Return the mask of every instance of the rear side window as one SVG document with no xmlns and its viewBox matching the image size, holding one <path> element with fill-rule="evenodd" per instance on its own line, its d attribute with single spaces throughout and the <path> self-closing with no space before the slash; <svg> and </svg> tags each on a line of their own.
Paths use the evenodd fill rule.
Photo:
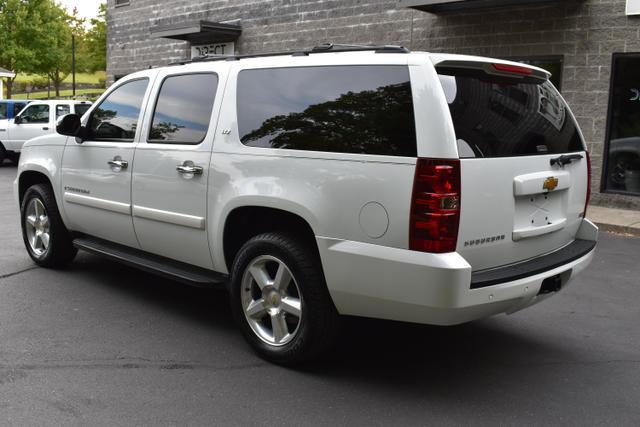
<svg viewBox="0 0 640 427">
<path fill-rule="evenodd" d="M 135 135 L 142 102 L 148 83 L 148 79 L 141 79 L 127 82 L 113 90 L 92 113 L 89 122 L 90 138 L 97 140 L 117 141 L 122 142 L 132 142 Z"/>
<path fill-rule="evenodd" d="M 556 89 L 547 81 L 542 83 L 526 82 L 501 78 L 495 78 L 488 75 L 475 76 L 465 73 L 465 75 L 440 74 L 440 79 L 450 110 L 456 134 L 460 158 L 484 158 L 557 154 L 585 150 L 584 146 L 575 123 Z"/>
<path fill-rule="evenodd" d="M 62 116 L 66 115 L 70 113 L 70 105 L 56 105 L 56 119 Z"/>
<path fill-rule="evenodd" d="M 323 66 L 248 70 L 240 71 L 238 79 L 237 102 L 238 123 L 240 138 L 243 144 L 258 147 L 401 156 L 416 156 L 416 141 L 414 115 L 409 74 L 407 66 Z"/>
<path fill-rule="evenodd" d="M 210 120 L 218 82 L 217 75 L 210 73 L 206 74 L 189 74 L 167 77 L 162 84 L 158 97 L 149 134 L 148 141 L 156 143 L 195 144 L 202 142 L 207 132 Z"/>
<path fill-rule="evenodd" d="M 81 116 L 88 111 L 91 106 L 91 104 L 76 104 L 74 105 L 75 113 L 80 116 Z"/>
<path fill-rule="evenodd" d="M 0 103 L 0 119 L 7 119 L 7 104 L 3 103 Z"/>
</svg>

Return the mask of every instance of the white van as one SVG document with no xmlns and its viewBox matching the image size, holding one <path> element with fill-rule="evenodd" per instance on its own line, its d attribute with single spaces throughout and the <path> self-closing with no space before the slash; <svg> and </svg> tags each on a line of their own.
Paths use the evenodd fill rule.
<svg viewBox="0 0 640 427">
<path fill-rule="evenodd" d="M 260 56 L 213 57 L 135 73 L 115 82 L 82 119 L 72 114 L 59 120 L 58 134 L 34 139 L 25 144 L 15 185 L 27 251 L 36 263 L 51 268 L 67 264 L 79 248 L 194 285 L 227 285 L 235 318 L 249 343 L 266 359 L 283 363 L 312 358 L 329 349 L 339 330 L 341 314 L 448 326 L 527 307 L 561 290 L 592 261 L 598 229 L 584 217 L 589 197 L 589 157 L 575 118 L 543 69 L 496 59 L 406 51 L 403 47 L 323 45 L 306 51 Z"/>
</svg>

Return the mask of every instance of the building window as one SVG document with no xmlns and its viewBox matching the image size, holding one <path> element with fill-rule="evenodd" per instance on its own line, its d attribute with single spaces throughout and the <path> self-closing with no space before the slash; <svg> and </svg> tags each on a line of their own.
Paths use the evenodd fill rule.
<svg viewBox="0 0 640 427">
<path fill-rule="evenodd" d="M 559 55 L 547 56 L 523 57 L 512 57 L 507 59 L 538 67 L 550 72 L 552 75 L 549 79 L 560 92 L 561 90 L 563 63 L 563 56 Z"/>
<path fill-rule="evenodd" d="M 638 77 L 640 73 L 640 53 L 633 54 L 614 54 L 613 58 L 607 128 L 605 158 L 602 183 L 603 181 L 603 191 L 629 194 L 640 195 L 640 81 Z"/>
<path fill-rule="evenodd" d="M 130 4 L 130 0 L 115 0 L 115 5 L 116 7 L 129 5 Z"/>
</svg>

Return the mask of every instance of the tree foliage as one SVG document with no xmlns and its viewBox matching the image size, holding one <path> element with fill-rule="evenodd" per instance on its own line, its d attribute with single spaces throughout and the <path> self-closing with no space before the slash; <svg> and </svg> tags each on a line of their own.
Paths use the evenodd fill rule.
<svg viewBox="0 0 640 427">
<path fill-rule="evenodd" d="M 106 5 L 101 5 L 99 16 L 91 20 L 91 27 L 86 30 L 84 20 L 79 18 L 75 9 L 70 14 L 53 0 L 0 0 L 0 67 L 19 73 L 47 75 L 55 89 L 56 96 L 59 96 L 61 82 L 71 73 L 72 63 L 72 35 L 75 36 L 76 48 L 76 70 L 92 72 L 106 69 Z M 11 97 L 14 78 L 7 81 L 7 96 Z"/>
</svg>

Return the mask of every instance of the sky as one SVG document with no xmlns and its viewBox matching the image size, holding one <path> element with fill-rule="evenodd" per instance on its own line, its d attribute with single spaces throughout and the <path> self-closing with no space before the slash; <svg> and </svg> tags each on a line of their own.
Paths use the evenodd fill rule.
<svg viewBox="0 0 640 427">
<path fill-rule="evenodd" d="M 91 18 L 96 17 L 98 13 L 99 5 L 102 3 L 106 2 L 106 0 L 56 0 L 70 12 L 76 7 L 81 18 L 87 18 L 87 22 Z"/>
</svg>

